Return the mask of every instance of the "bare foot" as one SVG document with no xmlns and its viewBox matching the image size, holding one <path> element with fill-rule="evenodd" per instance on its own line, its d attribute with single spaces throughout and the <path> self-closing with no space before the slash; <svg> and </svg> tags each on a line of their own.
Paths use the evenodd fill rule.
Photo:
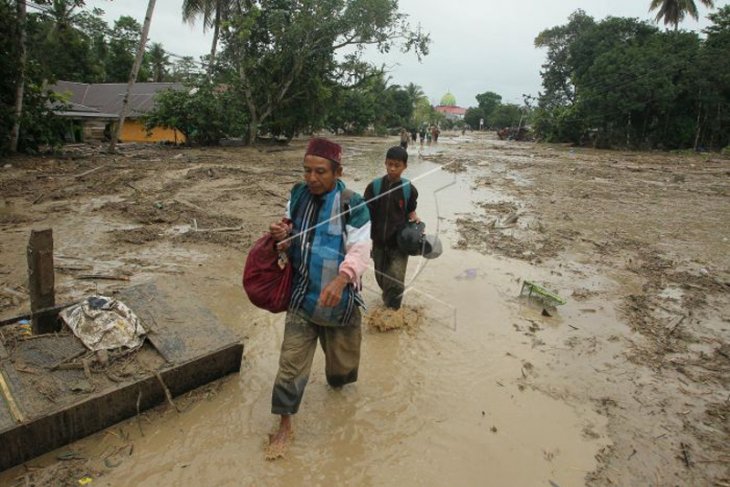
<svg viewBox="0 0 730 487">
<path fill-rule="evenodd" d="M 291 425 L 291 420 L 290 416 L 281 416 L 281 421 L 277 432 L 269 435 L 269 444 L 265 450 L 265 460 L 274 460 L 284 457 L 292 440 L 294 435 Z"/>
</svg>

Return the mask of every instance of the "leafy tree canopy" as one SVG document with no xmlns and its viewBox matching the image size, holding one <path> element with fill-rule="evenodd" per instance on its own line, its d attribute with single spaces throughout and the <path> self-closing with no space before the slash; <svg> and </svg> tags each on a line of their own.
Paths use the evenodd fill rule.
<svg viewBox="0 0 730 487">
<path fill-rule="evenodd" d="M 543 87 L 533 121 L 534 128 L 542 138 L 555 141 L 569 141 L 577 144 L 588 143 L 598 146 L 623 146 L 643 148 L 721 148 L 728 144 L 730 101 L 730 94 L 727 89 L 730 70 L 727 53 L 730 45 L 726 36 L 728 13 L 722 10 L 710 16 L 714 24 L 707 29 L 707 39 L 703 40 L 696 33 L 677 31 L 662 32 L 652 25 L 633 19 L 608 17 L 598 23 L 581 11 L 571 14 L 568 24 L 545 30 L 536 37 L 535 46 L 547 49 L 547 59 L 542 71 Z"/>
<path fill-rule="evenodd" d="M 360 57 L 363 47 L 370 45 L 382 52 L 387 52 L 397 46 L 406 51 L 412 50 L 420 57 L 428 52 L 429 38 L 418 29 L 412 30 L 406 21 L 406 16 L 398 12 L 396 0 L 260 0 L 242 4 L 240 12 L 231 14 L 222 31 L 223 48 L 220 62 L 225 81 L 236 87 L 246 101 L 250 122 L 247 140 L 253 143 L 259 131 L 270 131 L 272 116 L 283 117 L 293 120 L 315 120 L 319 117 L 312 110 L 326 103 L 331 90 L 325 88 L 335 82 L 335 76 L 357 82 L 357 77 L 363 72 Z M 355 52 L 342 63 L 335 58 L 335 52 L 348 47 L 355 48 Z M 322 88 L 309 93 L 302 92 L 301 87 L 315 84 Z M 291 126 L 289 132 L 294 133 L 314 126 L 310 123 L 303 127 Z M 306 96 L 309 103 L 303 105 L 291 102 L 298 97 Z M 287 110 L 310 111 L 310 114 L 289 114 Z"/>
</svg>

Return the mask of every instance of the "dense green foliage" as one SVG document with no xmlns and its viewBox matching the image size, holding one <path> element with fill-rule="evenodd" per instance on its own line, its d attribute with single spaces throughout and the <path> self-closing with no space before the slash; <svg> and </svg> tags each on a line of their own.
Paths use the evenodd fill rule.
<svg viewBox="0 0 730 487">
<path fill-rule="evenodd" d="M 389 86 L 383 71 L 362 61 L 360 49 L 339 59 L 335 53 L 344 48 L 372 45 L 385 52 L 399 44 L 404 50 L 414 50 L 419 56 L 427 52 L 428 37 L 417 31 L 411 31 L 393 0 L 302 0 L 294 2 L 275 0 L 242 3 L 238 9 L 225 9 L 225 21 L 220 26 L 221 50 L 214 61 L 212 82 L 222 87 L 241 103 L 223 105 L 219 111 L 197 106 L 207 114 L 198 120 L 231 120 L 228 111 L 235 107 L 239 115 L 236 124 L 221 124 L 217 136 L 242 137 L 251 144 L 261 135 L 289 139 L 300 133 L 309 133 L 324 127 L 348 133 L 383 132 L 389 127 L 411 126 L 416 103 L 424 94 L 415 84 L 404 88 L 394 85 Z M 148 120 L 172 126 L 177 120 L 183 132 L 190 132 L 188 125 L 195 117 L 182 117 L 192 108 L 184 104 L 184 97 L 168 94 Z M 184 19 L 199 15 L 208 26 L 217 6 L 227 2 L 185 1 Z M 191 83 L 203 91 L 209 81 L 199 81 Z M 209 137 L 192 137 L 195 142 L 205 142 Z"/>
<path fill-rule="evenodd" d="M 84 10 L 77 0 L 54 0 L 38 10 L 28 12 L 27 34 L 28 61 L 38 65 L 40 78 L 50 82 L 65 80 L 91 83 L 96 82 L 127 82 L 141 35 L 141 24 L 131 16 L 120 16 L 111 27 L 100 16 L 104 13 L 100 9 Z M 168 69 L 171 63 L 161 44 L 150 43 L 137 78 L 141 81 L 166 81 L 181 80 L 183 76 L 176 78 Z"/>
<path fill-rule="evenodd" d="M 289 137 L 325 126 L 328 108 L 340 102 L 349 104 L 370 97 L 366 92 L 351 96 L 336 92 L 353 87 L 360 87 L 364 79 L 372 76 L 374 69 L 361 60 L 362 47 L 370 45 L 385 53 L 399 44 L 403 50 L 414 50 L 419 56 L 428 52 L 428 36 L 410 29 L 403 15 L 398 12 L 396 0 L 260 0 L 241 3 L 238 10 L 230 13 L 220 32 L 222 47 L 215 69 L 218 78 L 244 97 L 248 116 L 248 141 L 252 143 L 260 132 Z M 398 105 L 391 110 L 395 113 L 385 124 L 400 122 L 399 118 L 404 114 L 406 97 L 395 91 L 389 99 Z M 362 125 L 361 120 L 331 120 L 330 124 L 335 126 Z M 336 53 L 346 48 L 355 50 L 343 59 L 337 58 Z"/>
<path fill-rule="evenodd" d="M 2 75 L 0 79 L 0 134 L 4 137 L 0 141 L 0 155 L 6 152 L 9 141 L 8 139 L 14 120 L 15 81 L 18 77 L 17 62 L 17 48 L 15 40 L 16 36 L 14 17 L 14 7 L 6 0 L 0 0 L 0 53 L 6 53 L 0 57 L 0 71 Z"/>
<path fill-rule="evenodd" d="M 207 145 L 215 145 L 223 138 L 233 132 L 242 131 L 245 126 L 246 120 L 240 115 L 246 111 L 241 105 L 240 99 L 234 92 L 217 90 L 209 83 L 203 83 L 198 86 L 181 91 L 171 90 L 158 94 L 154 111 L 145 118 L 145 124 L 148 130 L 158 126 L 177 129 L 186 136 L 188 143 Z"/>
<path fill-rule="evenodd" d="M 85 82 L 127 82 L 141 34 L 141 25 L 133 17 L 121 16 L 111 28 L 100 16 L 104 13 L 99 9 L 87 10 L 83 8 L 83 0 L 38 0 L 28 5 L 26 20 L 26 60 L 23 103 L 18 149 L 22 151 L 35 150 L 41 145 L 53 146 L 60 144 L 67 126 L 53 114 L 51 107 L 59 107 L 59 100 L 45 88 L 58 80 Z M 0 128 L 0 154 L 7 152 L 9 147 L 9 135 L 15 119 L 14 108 L 20 65 L 20 26 L 14 0 L 0 0 Z M 173 64 L 160 44 L 151 43 L 145 56 L 138 76 L 139 80 L 169 81 L 178 80 L 192 81 L 200 78 L 200 67 L 190 59 L 182 59 Z"/>
<path fill-rule="evenodd" d="M 331 131 L 359 135 L 371 130 L 378 135 L 396 131 L 403 127 L 409 128 L 416 127 L 428 122 L 427 115 L 425 116 L 418 110 L 425 100 L 426 107 L 431 108 L 430 104 L 419 86 L 412 84 L 402 87 L 398 85 L 388 85 L 383 71 L 376 71 L 358 85 L 350 87 L 340 85 L 335 89 L 331 107 L 328 112 L 326 125 Z"/>
<path fill-rule="evenodd" d="M 18 144 L 18 151 L 36 151 L 42 145 L 55 146 L 61 143 L 64 129 L 63 121 L 53 115 L 51 108 L 53 104 L 61 106 L 55 96 L 44 88 L 44 63 L 29 57 L 25 72 L 25 86 L 23 100 L 24 107 Z M 15 119 L 14 108 L 16 92 L 16 83 L 19 77 L 19 46 L 17 40 L 19 36 L 14 2 L 7 0 L 0 0 L 0 62 L 0 133 L 0 155 L 6 154 L 9 147 L 9 135 Z"/>
<path fill-rule="evenodd" d="M 367 45 L 384 53 L 396 49 L 415 52 L 419 58 L 428 53 L 429 39 L 419 28 L 411 29 L 396 0 L 184 0 L 183 20 L 199 19 L 216 34 L 210 54 L 198 60 L 169 54 L 159 42 L 148 44 L 138 81 L 183 81 L 189 88 L 183 92 L 162 94 L 146 123 L 178 128 L 194 143 L 212 144 L 225 137 L 240 137 L 250 143 L 263 136 L 287 139 L 324 128 L 350 134 L 376 133 L 439 124 L 445 129 L 455 125 L 432 107 L 418 85 L 392 85 L 383 69 L 363 61 L 362 55 Z M 702 34 L 676 30 L 682 17 L 698 15 L 694 0 L 655 0 L 651 4 L 659 19 L 676 28 L 672 31 L 660 31 L 657 27 L 634 19 L 612 18 L 597 21 L 578 10 L 564 24 L 539 33 L 534 44 L 547 52 L 541 75 L 543 88 L 535 108 L 502 102 L 502 96 L 489 90 L 476 96 L 477 106 L 468 109 L 463 123 L 476 130 L 483 118 L 485 128 L 514 127 L 528 120 L 541 139 L 607 147 L 723 149 L 730 141 L 730 5 L 710 15 L 712 25 Z M 27 55 L 21 149 L 56 144 L 63 130 L 50 112 L 53 101 L 43 87 L 60 79 L 81 82 L 127 82 L 142 27 L 133 17 L 122 16 L 110 26 L 103 19 L 100 9 L 84 9 L 83 0 L 38 0 L 27 14 Z M 16 0 L 0 0 L 0 116 L 1 152 L 7 148 L 7 136 L 13 124 L 16 86 L 19 75 L 19 27 L 16 16 Z"/>
<path fill-rule="evenodd" d="M 648 24 L 634 19 L 610 18 L 597 22 L 582 11 L 575 12 L 566 24 L 541 32 L 535 40 L 536 46 L 547 49 L 547 60 L 542 70 L 543 88 L 533 122 L 537 134 L 547 141 L 566 141 L 603 147 L 619 146 L 652 149 L 705 148 L 719 149 L 727 145 L 730 134 L 730 65 L 728 53 L 730 49 L 730 5 L 709 16 L 714 23 L 707 31 L 705 40 L 695 33 L 674 30 L 664 32 Z"/>
<path fill-rule="evenodd" d="M 476 95 L 478 106 L 468 108 L 463 121 L 472 129 L 475 130 L 480 128 L 480 120 L 484 121 L 483 129 L 499 129 L 507 127 L 517 127 L 528 115 L 527 107 L 521 107 L 515 104 L 503 104 L 501 95 L 491 91 Z"/>
</svg>

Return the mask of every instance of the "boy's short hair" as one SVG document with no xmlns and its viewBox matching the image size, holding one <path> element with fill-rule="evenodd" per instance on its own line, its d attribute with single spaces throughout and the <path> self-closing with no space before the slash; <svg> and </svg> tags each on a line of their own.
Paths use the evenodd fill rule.
<svg viewBox="0 0 730 487">
<path fill-rule="evenodd" d="M 391 159 L 401 161 L 406 165 L 408 160 L 408 153 L 405 149 L 400 146 L 394 146 L 387 150 L 386 156 L 386 160 Z"/>
</svg>

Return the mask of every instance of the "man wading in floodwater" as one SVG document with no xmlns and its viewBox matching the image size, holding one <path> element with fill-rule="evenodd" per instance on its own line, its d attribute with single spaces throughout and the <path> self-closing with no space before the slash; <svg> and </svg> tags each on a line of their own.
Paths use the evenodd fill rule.
<svg viewBox="0 0 730 487">
<path fill-rule="evenodd" d="M 325 354 L 325 372 L 328 384 L 335 389 L 357 380 L 361 344 L 360 279 L 367 267 L 371 248 L 369 212 L 360 195 L 349 190 L 339 179 L 342 175 L 341 146 L 325 139 L 317 138 L 310 141 L 304 159 L 304 183 L 298 183 L 292 188 L 286 216 L 292 223 L 279 222 L 271 224 L 270 231 L 274 239 L 281 242 L 280 247 L 287 248 L 294 272 L 292 295 L 286 318 L 278 370 L 272 393 L 272 413 L 281 416 L 278 431 L 271 435 L 265 458 L 274 459 L 283 456 L 293 434 L 291 416 L 297 413 L 308 379 L 318 340 Z"/>
</svg>

